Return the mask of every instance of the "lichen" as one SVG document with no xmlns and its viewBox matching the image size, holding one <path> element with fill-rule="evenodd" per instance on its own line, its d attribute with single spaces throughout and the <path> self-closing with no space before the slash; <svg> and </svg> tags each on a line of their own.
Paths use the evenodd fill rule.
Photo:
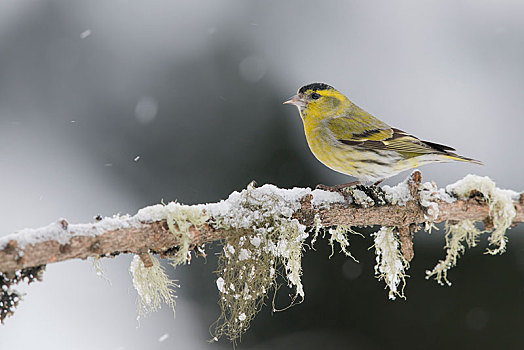
<svg viewBox="0 0 524 350">
<path fill-rule="evenodd" d="M 271 290 L 276 291 L 279 285 L 278 278 L 280 274 L 285 277 L 289 286 L 295 289 L 295 293 L 291 300 L 291 304 L 295 303 L 297 297 L 304 298 L 304 292 L 301 280 L 302 270 L 301 262 L 304 238 L 304 227 L 295 220 L 283 221 L 273 227 L 255 230 L 255 235 L 250 237 L 239 232 L 228 237 L 224 242 L 223 253 L 219 258 L 217 286 L 220 293 L 221 316 L 217 322 L 215 332 L 216 338 L 224 335 L 233 340 L 238 339 L 242 333 L 248 329 L 251 321 L 262 306 L 265 298 Z"/>
<path fill-rule="evenodd" d="M 395 228 L 384 226 L 379 231 L 374 234 L 374 244 L 376 256 L 375 274 L 379 280 L 384 280 L 389 291 L 389 299 L 394 300 L 398 297 L 404 298 L 405 277 L 409 277 L 405 273 L 409 267 L 409 262 L 406 261 L 400 249 L 400 242 L 395 232 Z"/>
<path fill-rule="evenodd" d="M 100 256 L 94 256 L 96 257 L 92 257 L 93 268 L 94 268 L 97 275 L 98 276 L 106 281 L 111 285 L 111 281 L 107 277 L 101 265 L 101 261 Z"/>
<path fill-rule="evenodd" d="M 280 276 L 284 277 L 289 287 L 295 290 L 291 298 L 290 304 L 296 303 L 298 297 L 301 301 L 305 295 L 301 281 L 302 269 L 301 261 L 305 240 L 309 235 L 305 232 L 306 227 L 292 217 L 301 194 L 290 192 L 282 194 L 270 185 L 256 190 L 253 184 L 245 190 L 236 194 L 229 204 L 235 206 L 236 217 L 228 215 L 214 215 L 214 226 L 226 228 L 230 231 L 224 242 L 222 253 L 219 257 L 217 273 L 217 286 L 220 296 L 219 302 L 222 314 L 215 324 L 214 336 L 218 338 L 224 335 L 233 341 L 239 338 L 249 327 L 250 323 L 263 304 L 265 299 L 271 291 L 276 292 L 280 284 Z"/>
<path fill-rule="evenodd" d="M 382 206 L 387 204 L 386 193 L 380 187 L 374 186 L 365 186 L 360 184 L 356 184 L 358 185 L 343 188 L 340 190 L 344 195 L 347 200 L 347 204 L 353 204 L 357 207 L 366 208 L 374 206 Z"/>
<path fill-rule="evenodd" d="M 312 230 L 312 234 L 310 242 L 310 246 L 313 250 L 315 244 L 322 229 L 322 223 L 320 217 L 317 212 L 314 217 L 313 221 Z"/>
<path fill-rule="evenodd" d="M 488 254 L 501 254 L 505 251 L 507 243 L 506 231 L 510 228 L 516 213 L 513 200 L 514 201 L 518 195 L 516 192 L 497 188 L 495 183 L 490 178 L 473 175 L 467 175 L 466 177 L 446 187 L 447 194 L 463 200 L 467 200 L 472 197 L 486 201 L 489 207 L 489 217 L 493 227 L 486 227 L 485 230 L 480 230 L 475 226 L 475 222 L 470 220 L 463 220 L 458 222 L 446 223 L 446 244 L 444 248 L 446 251 L 446 257 L 438 262 L 436 266 L 431 270 L 426 272 L 426 278 L 434 277 L 437 282 L 442 285 L 446 284 L 451 285 L 447 277 L 447 273 L 452 267 L 456 266 L 458 258 L 465 252 L 466 247 L 465 242 L 469 248 L 476 246 L 479 236 L 484 233 L 490 233 L 489 241 L 490 245 L 486 252 Z"/>
<path fill-rule="evenodd" d="M 489 241 L 491 248 L 488 248 L 487 253 L 492 255 L 504 253 L 507 245 L 507 238 L 505 234 L 508 228 L 510 228 L 513 220 L 516 215 L 516 211 L 513 202 L 513 198 L 518 195 L 515 191 L 504 190 L 497 188 L 495 182 L 488 177 L 483 177 L 469 174 L 464 178 L 446 187 L 446 191 L 454 194 L 460 198 L 468 198 L 476 194 L 480 193 L 487 202 L 489 206 L 489 212 L 493 225 Z"/>
<path fill-rule="evenodd" d="M 214 228 L 228 231 L 227 237 L 223 242 L 223 253 L 219 256 L 218 277 L 216 281 L 220 294 L 222 314 L 216 324 L 214 340 L 223 334 L 233 340 L 237 339 L 247 328 L 270 291 L 276 292 L 283 276 L 287 285 L 295 291 L 291 298 L 290 306 L 303 298 L 305 294 L 301 280 L 302 271 L 301 260 L 306 239 L 309 235 L 305 226 L 292 216 L 301 206 L 300 199 L 309 194 L 313 205 L 318 208 L 327 208 L 334 203 L 346 203 L 346 199 L 338 193 L 315 190 L 296 188 L 289 190 L 280 189 L 272 185 L 266 185 L 256 189 L 253 182 L 244 191 L 232 193 L 229 198 L 218 203 L 188 206 L 172 202 L 166 205 L 155 205 L 140 210 L 135 219 L 141 222 L 166 220 L 169 229 L 179 240 L 175 255 L 167 254 L 171 265 L 176 266 L 189 262 L 192 226 L 197 230 L 201 225 L 208 224 Z M 162 299 L 168 302 L 165 288 L 161 288 L 164 292 L 156 292 L 158 303 L 152 303 L 145 298 L 141 308 L 149 311 L 157 308 Z M 134 263 L 143 273 L 147 271 L 136 257 Z M 320 232 L 321 222 L 316 218 L 315 237 Z M 200 254 L 205 255 L 197 246 Z M 160 284 L 166 286 L 165 280 Z"/>
<path fill-rule="evenodd" d="M 434 278 L 441 286 L 445 283 L 451 287 L 451 283 L 447 278 L 447 274 L 448 270 L 455 266 L 460 255 L 464 253 L 466 248 L 464 242 L 466 243 L 469 248 L 477 246 L 478 238 L 483 232 L 478 229 L 473 221 L 469 220 L 464 220 L 453 224 L 446 222 L 446 234 L 445 236 L 446 244 L 444 248 L 446 251 L 446 256 L 444 260 L 440 260 L 436 266 L 430 271 L 426 271 L 426 280 L 434 276 Z"/>
<path fill-rule="evenodd" d="M 426 226 L 426 230 L 431 230 L 433 223 L 438 217 L 440 213 L 438 201 L 443 201 L 449 203 L 456 201 L 456 199 L 452 197 L 443 190 L 445 189 L 439 189 L 434 182 L 427 182 L 421 183 L 418 187 L 418 192 L 419 204 L 423 207 L 425 212 L 424 214 Z"/>
<path fill-rule="evenodd" d="M 161 308 L 162 303 L 167 304 L 172 310 L 175 315 L 175 301 L 174 288 L 179 286 L 175 282 L 168 277 L 161 266 L 158 260 L 154 256 L 150 256 L 153 266 L 149 267 L 145 267 L 143 262 L 139 255 L 135 255 L 131 263 L 129 270 L 132 276 L 133 281 L 133 285 L 138 294 L 137 306 L 138 310 L 138 320 L 149 313 L 154 312 Z"/>
<path fill-rule="evenodd" d="M 187 263 L 190 259 L 190 238 L 189 231 L 191 226 L 197 228 L 203 225 L 209 218 L 201 208 L 197 206 L 184 205 L 174 202 L 170 202 L 166 207 L 166 220 L 169 228 L 172 233 L 177 236 L 179 240 L 178 249 L 174 255 L 169 257 L 170 264 L 174 267 L 177 267 L 178 265 Z"/>
<path fill-rule="evenodd" d="M 45 270 L 46 265 L 41 265 L 39 266 L 22 269 L 14 272 L 6 273 L 0 272 L 0 322 L 2 325 L 7 317 L 12 316 L 19 303 L 22 299 L 22 294 L 13 288 L 12 287 L 20 282 L 25 281 L 28 285 L 35 281 L 42 281 L 43 277 L 43 273 Z"/>
<path fill-rule="evenodd" d="M 328 230 L 329 235 L 328 241 L 331 248 L 331 252 L 330 259 L 334 254 L 335 241 L 340 245 L 340 251 L 345 255 L 351 258 L 358 263 L 358 260 L 353 257 L 349 250 L 350 243 L 349 240 L 348 233 L 359 235 L 363 237 L 363 235 L 355 231 L 349 226 L 340 225 L 335 227 Z"/>
<path fill-rule="evenodd" d="M 190 233 L 191 226 L 197 229 L 207 221 L 209 217 L 202 208 L 202 206 L 195 206 L 183 205 L 176 202 L 171 202 L 166 205 L 161 204 L 141 209 L 136 217 L 141 221 L 157 221 L 165 219 L 171 233 L 177 237 L 178 243 L 176 252 L 172 254 L 167 254 L 167 260 L 175 268 L 179 265 L 184 264 L 189 262 L 191 257 L 190 244 L 191 240 Z M 162 303 L 166 304 L 175 312 L 175 297 L 173 289 L 179 286 L 166 275 L 158 260 L 150 254 L 148 254 L 154 266 L 149 267 L 145 267 L 143 262 L 138 255 L 135 255 L 129 270 L 133 277 L 133 284 L 138 294 L 138 320 L 142 316 L 159 309 Z M 205 255 L 202 246 L 196 248 L 200 254 Z M 97 269 L 97 275 L 100 272 L 97 267 L 96 260 L 94 260 L 95 269 Z"/>
<path fill-rule="evenodd" d="M 295 188 L 287 191 L 268 184 L 258 188 L 252 183 L 245 190 L 232 193 L 227 200 L 212 204 L 187 206 L 172 202 L 164 206 L 154 206 L 139 212 L 141 218 L 165 219 L 171 232 L 177 236 L 179 243 L 176 253 L 168 258 L 173 266 L 188 263 L 192 228 L 197 229 L 205 223 L 216 229 L 228 231 L 218 261 L 216 285 L 218 290 L 221 315 L 214 325 L 213 340 L 225 335 L 234 342 L 248 329 L 253 319 L 271 293 L 275 294 L 281 285 L 285 284 L 293 290 L 289 306 L 302 301 L 305 295 L 302 283 L 302 255 L 305 247 L 313 247 L 320 234 L 327 239 L 334 255 L 336 242 L 340 245 L 340 251 L 351 259 L 349 233 L 357 233 L 347 226 L 323 227 L 318 212 L 314 217 L 309 231 L 294 216 L 303 204 L 301 200 L 310 194 L 309 204 L 316 208 L 328 208 L 333 203 L 359 206 L 363 208 L 388 204 L 404 205 L 411 200 L 418 201 L 424 209 L 426 228 L 431 229 L 439 215 L 438 203 L 479 196 L 488 202 L 494 227 L 490 239 L 491 247 L 487 253 L 494 254 L 503 252 L 506 244 L 505 230 L 510 226 L 515 213 L 512 202 L 514 193 L 497 189 L 492 181 L 487 178 L 469 176 L 444 190 L 438 189 L 434 183 L 414 183 L 412 177 L 394 187 L 384 186 L 383 188 L 359 186 L 352 187 L 343 194 L 316 190 Z M 400 240 L 394 227 L 383 227 L 373 236 L 377 260 L 375 272 L 379 280 L 384 280 L 390 299 L 405 298 L 404 291 L 409 263 L 402 254 Z M 481 231 L 476 228 L 474 222 L 463 221 L 446 225 L 446 257 L 431 271 L 427 272 L 427 277 L 435 276 L 439 283 L 448 283 L 447 271 L 456 264 L 458 257 L 465 251 L 465 245 L 474 246 Z M 146 270 L 139 259 L 135 257 L 136 270 L 143 273 L 154 269 L 157 281 L 153 291 L 147 289 L 151 284 L 141 285 L 142 310 L 152 311 L 159 307 L 161 301 L 175 305 L 168 288 L 173 287 L 155 260 L 156 265 Z M 273 296 L 273 311 L 277 310 Z"/>
<path fill-rule="evenodd" d="M 360 207 L 365 208 L 372 206 L 374 206 L 375 203 L 372 198 L 368 196 L 365 192 L 359 189 L 354 189 L 352 191 L 351 190 L 352 198 L 355 204 Z"/>
</svg>

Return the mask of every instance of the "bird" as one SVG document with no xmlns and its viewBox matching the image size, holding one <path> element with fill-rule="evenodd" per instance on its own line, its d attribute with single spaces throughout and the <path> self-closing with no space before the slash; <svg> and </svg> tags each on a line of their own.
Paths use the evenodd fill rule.
<svg viewBox="0 0 524 350">
<path fill-rule="evenodd" d="M 386 179 L 402 172 L 428 163 L 458 161 L 467 162 L 483 165 L 480 161 L 456 154 L 454 148 L 428 141 L 424 141 L 399 129 L 392 127 L 378 119 L 352 102 L 343 94 L 330 85 L 323 83 L 310 83 L 299 88 L 297 94 L 283 103 L 296 106 L 301 117 L 307 142 L 312 153 L 320 162 L 337 172 L 355 177 L 358 181 L 331 187 L 319 185 L 323 189 L 338 189 L 358 184 L 374 183 L 376 186 Z"/>
</svg>

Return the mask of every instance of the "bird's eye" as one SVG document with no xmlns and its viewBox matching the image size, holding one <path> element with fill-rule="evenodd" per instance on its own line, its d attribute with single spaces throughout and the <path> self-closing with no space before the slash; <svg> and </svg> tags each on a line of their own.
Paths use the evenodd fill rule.
<svg viewBox="0 0 524 350">
<path fill-rule="evenodd" d="M 311 98 L 315 100 L 320 98 L 321 96 L 321 95 L 315 92 L 311 94 Z"/>
</svg>

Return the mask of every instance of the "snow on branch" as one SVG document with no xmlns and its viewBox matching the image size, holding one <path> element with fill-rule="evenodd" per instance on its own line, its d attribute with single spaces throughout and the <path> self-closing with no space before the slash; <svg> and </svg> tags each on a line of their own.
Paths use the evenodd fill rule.
<svg viewBox="0 0 524 350">
<path fill-rule="evenodd" d="M 173 305 L 168 289 L 172 287 L 153 254 L 166 258 L 174 266 L 186 263 L 191 257 L 191 250 L 203 255 L 205 243 L 219 241 L 224 245 L 219 261 L 217 285 L 220 295 L 222 314 L 216 326 L 215 334 L 237 339 L 245 331 L 271 289 L 278 288 L 277 276 L 282 276 L 296 293 L 292 301 L 305 295 L 301 281 L 301 259 L 306 243 L 313 245 L 319 235 L 327 236 L 332 247 L 338 243 L 342 252 L 349 257 L 349 235 L 355 226 L 382 226 L 381 230 L 375 234 L 375 249 L 377 256 L 376 275 L 386 282 L 390 298 L 404 297 L 405 272 L 414 255 L 412 235 L 422 224 L 430 230 L 434 223 L 446 222 L 446 257 L 427 273 L 427 277 L 435 277 L 439 283 L 447 282 L 447 271 L 455 265 L 466 244 L 473 247 L 480 233 L 491 232 L 489 254 L 504 253 L 507 241 L 505 232 L 511 226 L 524 221 L 524 196 L 514 191 L 498 189 L 490 178 L 470 175 L 443 189 L 438 189 L 434 183 L 421 183 L 421 173 L 416 171 L 398 186 L 371 187 L 361 186 L 352 187 L 342 193 L 304 188 L 281 189 L 269 184 L 257 188 L 253 185 L 240 192 L 233 192 L 228 199 L 216 203 L 187 206 L 174 202 L 146 207 L 133 216 L 126 215 L 100 219 L 88 224 L 70 224 L 64 219 L 38 229 L 28 229 L 0 238 L 0 311 L 0 319 L 11 313 L 9 307 L 16 305 L 18 296 L 12 293 L 11 285 L 19 282 L 25 274 L 36 275 L 41 266 L 63 260 L 110 257 L 123 253 L 136 253 L 132 268 L 136 290 L 156 302 L 142 304 L 142 310 L 154 309 L 161 300 Z M 146 278 L 157 278 L 158 290 L 146 290 L 145 286 L 156 285 Z M 476 222 L 484 222 L 484 231 L 477 228 Z M 147 268 L 154 269 L 154 273 L 147 273 Z"/>
<path fill-rule="evenodd" d="M 229 198 L 218 203 L 188 206 L 173 202 L 166 205 L 159 204 L 143 208 L 134 216 L 129 215 L 109 217 L 87 224 L 70 224 L 64 219 L 37 229 L 26 229 L 0 238 L 0 272 L 8 272 L 76 258 L 85 259 L 89 257 L 113 256 L 123 253 L 139 253 L 152 252 L 162 255 L 171 253 L 181 243 L 180 238 L 172 233 L 167 223 L 170 213 L 192 208 L 202 217 L 202 224 L 197 226 L 186 220 L 190 250 L 205 243 L 227 238 L 228 226 L 232 228 L 253 229 L 250 224 L 256 215 L 263 215 L 255 208 L 243 207 L 241 201 L 242 193 L 234 192 Z M 275 196 L 281 197 L 280 203 L 265 203 L 276 213 L 296 218 L 302 225 L 313 227 L 315 217 L 319 217 L 321 226 L 388 226 L 405 227 L 413 224 L 434 223 L 465 220 L 480 221 L 490 220 L 490 203 L 486 201 L 479 190 L 471 189 L 468 196 L 458 196 L 453 190 L 457 185 L 448 185 L 449 193 L 429 183 L 422 184 L 406 181 L 394 187 L 383 186 L 387 204 L 376 207 L 373 192 L 370 196 L 359 189 L 355 189 L 352 197 L 345 198 L 338 193 L 298 188 L 290 189 L 281 189 L 269 184 L 258 188 L 251 187 L 245 190 L 254 198 L 259 197 L 273 201 Z M 511 223 L 524 222 L 524 209 L 520 194 L 507 190 L 516 212 Z M 217 217 L 228 224 L 216 225 Z M 411 196 L 410 187 L 415 186 L 415 197 Z M 363 197 L 370 201 L 364 203 Z M 178 221 L 175 226 L 183 224 Z"/>
</svg>

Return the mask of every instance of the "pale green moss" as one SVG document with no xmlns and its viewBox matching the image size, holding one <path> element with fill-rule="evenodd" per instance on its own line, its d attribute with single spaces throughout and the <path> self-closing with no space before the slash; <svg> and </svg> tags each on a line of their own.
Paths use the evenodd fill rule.
<svg viewBox="0 0 524 350">
<path fill-rule="evenodd" d="M 129 269 L 133 279 L 133 285 L 138 294 L 137 306 L 138 308 L 138 319 L 143 316 L 151 312 L 155 312 L 160 308 L 162 303 L 166 304 L 175 312 L 175 298 L 173 289 L 178 286 L 175 282 L 170 279 L 165 273 L 158 260 L 154 257 L 150 256 L 153 266 L 146 268 L 138 255 L 135 255 Z"/>
<path fill-rule="evenodd" d="M 389 227 L 383 226 L 379 231 L 374 234 L 374 245 L 377 258 L 376 257 L 375 273 L 379 280 L 384 280 L 389 291 L 389 299 L 394 300 L 397 296 L 405 299 L 404 292 L 404 288 L 406 283 L 405 278 L 408 277 L 405 273 L 409 267 L 409 262 L 406 261 L 400 249 L 401 246 L 394 227 Z"/>
<path fill-rule="evenodd" d="M 464 220 L 453 224 L 446 222 L 446 236 L 445 234 L 446 244 L 444 248 L 446 251 L 446 256 L 444 260 L 440 260 L 436 266 L 430 271 L 426 271 L 426 280 L 433 276 L 438 283 L 442 285 L 446 284 L 451 285 L 447 277 L 448 270 L 455 266 L 460 255 L 464 253 L 466 248 L 464 244 L 465 242 L 469 248 L 477 246 L 479 236 L 484 232 L 479 230 L 471 220 Z"/>
<path fill-rule="evenodd" d="M 111 281 L 106 277 L 105 272 L 102 267 L 101 264 L 101 260 L 99 256 L 94 256 L 96 257 L 92 257 L 93 268 L 94 268 L 97 275 L 105 280 L 111 285 Z"/>
<path fill-rule="evenodd" d="M 196 206 L 181 205 L 180 203 L 172 202 L 166 206 L 167 212 L 166 218 L 168 226 L 171 232 L 178 237 L 179 241 L 178 250 L 175 255 L 169 258 L 170 263 L 175 267 L 181 264 L 187 263 L 190 259 L 190 239 L 189 230 L 191 226 L 197 228 L 205 223 L 209 218 L 203 211 L 202 209 Z"/>
<path fill-rule="evenodd" d="M 316 210 L 328 208 L 332 204 L 347 205 L 351 203 L 365 207 L 378 206 L 386 203 L 403 205 L 412 199 L 408 180 L 394 187 L 384 186 L 385 200 L 380 196 L 381 190 L 360 187 L 344 194 L 353 194 L 353 199 L 331 192 L 297 188 L 285 191 L 269 184 L 257 189 L 252 183 L 246 190 L 232 193 L 228 199 L 219 203 L 189 206 L 173 203 L 142 208 L 135 216 L 106 218 L 94 224 L 72 225 L 66 230 L 62 221 L 38 230 L 23 230 L 18 248 L 52 237 L 65 245 L 73 235 L 95 236 L 101 233 L 121 228 L 140 229 L 144 224 L 166 220 L 169 229 L 177 239 L 177 250 L 169 249 L 165 254 L 174 254 L 169 258 L 173 267 L 189 262 L 193 228 L 197 231 L 203 224 L 209 224 L 211 228 L 227 230 L 222 253 L 219 257 L 216 285 L 219 291 L 222 314 L 216 329 L 217 336 L 224 335 L 235 341 L 247 329 L 269 293 L 277 291 L 279 283 L 286 283 L 292 290 L 290 305 L 302 300 L 305 294 L 301 279 L 302 271 L 301 259 L 309 237 L 306 227 L 297 220 L 298 215 L 310 215 L 311 211 L 296 212 L 310 205 Z M 514 205 L 520 195 L 512 191 L 498 189 L 489 178 L 470 175 L 452 185 L 444 192 L 431 182 L 419 185 L 419 202 L 425 209 L 426 228 L 430 229 L 439 216 L 438 203 L 451 203 L 457 200 L 486 201 L 489 207 L 488 231 L 481 231 L 475 222 L 467 220 L 446 224 L 446 255 L 433 270 L 427 272 L 427 278 L 434 277 L 440 284 L 449 283 L 446 272 L 455 265 L 467 247 L 474 247 L 483 232 L 490 233 L 488 254 L 499 254 L 505 251 L 507 242 L 506 231 L 511 225 L 516 213 Z M 138 308 L 139 316 L 157 310 L 163 302 L 174 309 L 175 303 L 173 289 L 176 285 L 164 272 L 156 258 L 141 254 L 145 262 L 151 259 L 152 267 L 146 268 L 137 255 L 130 266 L 134 285 L 139 295 Z M 398 236 L 393 227 L 383 227 L 374 236 L 377 261 L 374 273 L 385 282 L 391 299 L 404 296 L 405 277 L 409 264 L 403 257 Z M 323 228 L 318 213 L 313 219 L 310 243 L 312 248 L 321 231 L 327 237 L 334 255 L 336 242 L 344 254 L 351 258 L 349 233 L 356 233 L 348 227 Z M 96 257 L 93 262 L 98 275 L 104 276 Z"/>
<path fill-rule="evenodd" d="M 282 281 L 295 291 L 291 294 L 290 306 L 303 300 L 305 294 L 301 280 L 302 274 L 301 258 L 310 236 L 309 244 L 312 248 L 320 233 L 327 236 L 333 256 L 337 242 L 342 253 L 354 259 L 349 250 L 349 233 L 357 233 L 349 227 L 340 226 L 323 230 L 319 215 L 314 216 L 311 236 L 293 215 L 301 208 L 301 198 L 308 194 L 313 194 L 312 204 L 325 207 L 332 203 L 346 203 L 341 195 L 301 189 L 283 190 L 270 185 L 257 188 L 251 183 L 246 190 L 232 193 L 227 200 L 212 204 L 189 206 L 171 203 L 165 206 L 154 206 L 140 211 L 140 218 L 166 219 L 169 229 L 179 240 L 178 250 L 170 259 L 172 266 L 188 263 L 190 257 L 191 227 L 198 228 L 206 223 L 217 229 L 222 229 L 228 232 L 219 258 L 216 283 L 220 297 L 219 302 L 222 312 L 215 325 L 214 340 L 224 335 L 234 341 L 240 338 L 264 303 L 269 293 L 275 293 Z M 426 228 L 431 229 L 439 211 L 436 202 L 440 200 L 450 202 L 457 200 L 448 194 L 467 198 L 476 190 L 489 202 L 494 228 L 490 241 L 494 248 L 487 252 L 494 254 L 503 252 L 506 242 L 505 232 L 515 215 L 510 192 L 497 189 L 487 178 L 467 177 L 448 188 L 447 194 L 432 184 L 421 185 L 420 203 L 426 208 Z M 403 297 L 409 263 L 404 259 L 398 235 L 393 227 L 382 227 L 374 236 L 374 245 L 377 257 L 375 272 L 378 278 L 384 281 L 389 291 L 389 298 Z M 139 314 L 156 310 L 163 301 L 174 308 L 174 301 L 171 289 L 175 284 L 166 277 L 155 258 L 153 267 L 146 269 L 139 258 L 134 258 L 132 266 L 135 286 L 140 293 Z M 447 282 L 447 270 L 456 264 L 458 258 L 465 248 L 463 242 L 473 247 L 480 232 L 472 222 L 464 221 L 447 227 L 446 242 L 446 256 L 427 277 L 434 276 L 440 283 Z M 411 198 L 407 181 L 394 188 L 386 189 L 386 198 L 392 202 L 401 205 Z M 353 203 L 359 203 L 364 206 L 381 205 L 370 198 L 366 199 L 363 191 L 357 190 Z"/>
<path fill-rule="evenodd" d="M 336 241 L 340 246 L 341 252 L 348 257 L 352 258 L 356 262 L 358 263 L 358 260 L 353 257 L 349 250 L 350 243 L 349 240 L 348 233 L 359 235 L 363 237 L 363 235 L 353 230 L 351 227 L 347 226 L 340 225 L 333 228 L 328 229 L 329 236 L 328 241 L 331 247 L 331 252 L 330 259 L 334 255 L 334 251 L 335 243 Z"/>
<path fill-rule="evenodd" d="M 445 283 L 451 285 L 447 277 L 448 270 L 455 266 L 460 255 L 465 252 L 466 246 L 471 247 L 476 246 L 479 236 L 483 233 L 490 233 L 489 242 L 492 248 L 488 248 L 486 253 L 491 254 L 500 254 L 505 251 L 507 243 L 506 230 L 510 228 L 516 213 L 513 200 L 517 194 L 512 191 L 498 189 L 495 183 L 487 177 L 482 177 L 475 175 L 467 175 L 466 177 L 446 187 L 447 192 L 461 199 L 466 200 L 473 196 L 484 199 L 489 204 L 489 214 L 493 227 L 482 231 L 477 228 L 474 221 L 466 220 L 454 223 L 446 223 L 446 243 L 445 248 L 446 252 L 446 256 L 444 260 L 440 260 L 436 266 L 430 271 L 426 271 L 426 278 L 434 277 L 437 282 L 442 285 Z"/>
<path fill-rule="evenodd" d="M 313 250 L 314 248 L 314 244 L 315 244 L 319 234 L 321 231 L 322 227 L 322 223 L 320 218 L 318 214 L 315 214 L 313 224 L 313 234 L 310 241 L 310 246 Z"/>
<path fill-rule="evenodd" d="M 487 254 L 500 254 L 505 252 L 507 243 L 506 230 L 511 227 L 513 219 L 516 215 L 516 212 L 513 201 L 513 197 L 518 194 L 512 191 L 504 190 L 497 188 L 495 182 L 489 178 L 475 175 L 467 175 L 465 178 L 451 185 L 448 185 L 446 189 L 447 191 L 456 195 L 461 198 L 468 198 L 476 192 L 480 193 L 487 202 L 489 206 L 490 216 L 493 224 L 493 228 L 489 239 L 491 248 L 487 250 Z"/>
<path fill-rule="evenodd" d="M 175 202 L 171 202 L 166 205 L 158 205 L 145 208 L 141 210 L 138 214 L 142 220 L 148 219 L 153 220 L 158 220 L 165 219 L 171 233 L 177 237 L 179 242 L 176 253 L 168 257 L 168 261 L 173 267 L 187 263 L 190 259 L 190 231 L 191 225 L 197 229 L 206 222 L 209 218 L 200 206 L 186 206 Z M 133 284 L 138 293 L 138 311 L 139 317 L 151 312 L 155 311 L 160 308 L 162 301 L 175 311 L 175 298 L 173 292 L 173 288 L 178 286 L 174 281 L 170 280 L 163 270 L 158 261 L 155 257 L 150 256 L 153 263 L 152 267 L 146 268 L 137 254 L 133 260 L 130 267 L 130 271 L 133 276 Z"/>
<path fill-rule="evenodd" d="M 224 241 L 223 251 L 219 258 L 217 274 L 217 287 L 219 291 L 222 314 L 215 324 L 214 334 L 216 338 L 224 335 L 233 341 L 239 338 L 249 327 L 250 323 L 260 309 L 269 293 L 278 289 L 280 276 L 285 278 L 289 287 L 296 289 L 290 303 L 294 304 L 298 298 L 303 299 L 305 294 L 301 280 L 302 270 L 301 261 L 305 240 L 308 236 L 303 225 L 291 216 L 295 210 L 289 207 L 297 202 L 283 196 L 269 186 L 257 190 L 251 185 L 245 190 L 235 195 L 235 217 L 214 215 L 214 225 L 229 230 L 228 236 Z"/>
<path fill-rule="evenodd" d="M 433 229 L 439 231 L 439 228 L 434 224 L 435 223 L 431 221 L 427 221 L 423 224 L 425 225 L 424 228 L 425 231 L 429 233 L 427 234 L 431 234 Z"/>
<path fill-rule="evenodd" d="M 289 287 L 295 288 L 295 294 L 292 298 L 291 305 L 295 302 L 297 297 L 304 298 L 304 293 L 301 279 L 302 271 L 301 262 L 303 247 L 303 227 L 294 220 L 280 222 L 278 226 L 268 227 L 268 230 L 260 229 L 255 231 L 254 235 L 247 235 L 241 230 L 232 232 L 224 242 L 223 251 L 219 257 L 217 287 L 220 293 L 219 303 L 223 312 L 216 324 L 215 333 L 216 338 L 225 335 L 232 340 L 238 339 L 249 327 L 251 321 L 264 303 L 264 299 L 271 290 L 276 291 L 279 283 L 277 279 L 281 274 L 287 279 Z"/>
</svg>

